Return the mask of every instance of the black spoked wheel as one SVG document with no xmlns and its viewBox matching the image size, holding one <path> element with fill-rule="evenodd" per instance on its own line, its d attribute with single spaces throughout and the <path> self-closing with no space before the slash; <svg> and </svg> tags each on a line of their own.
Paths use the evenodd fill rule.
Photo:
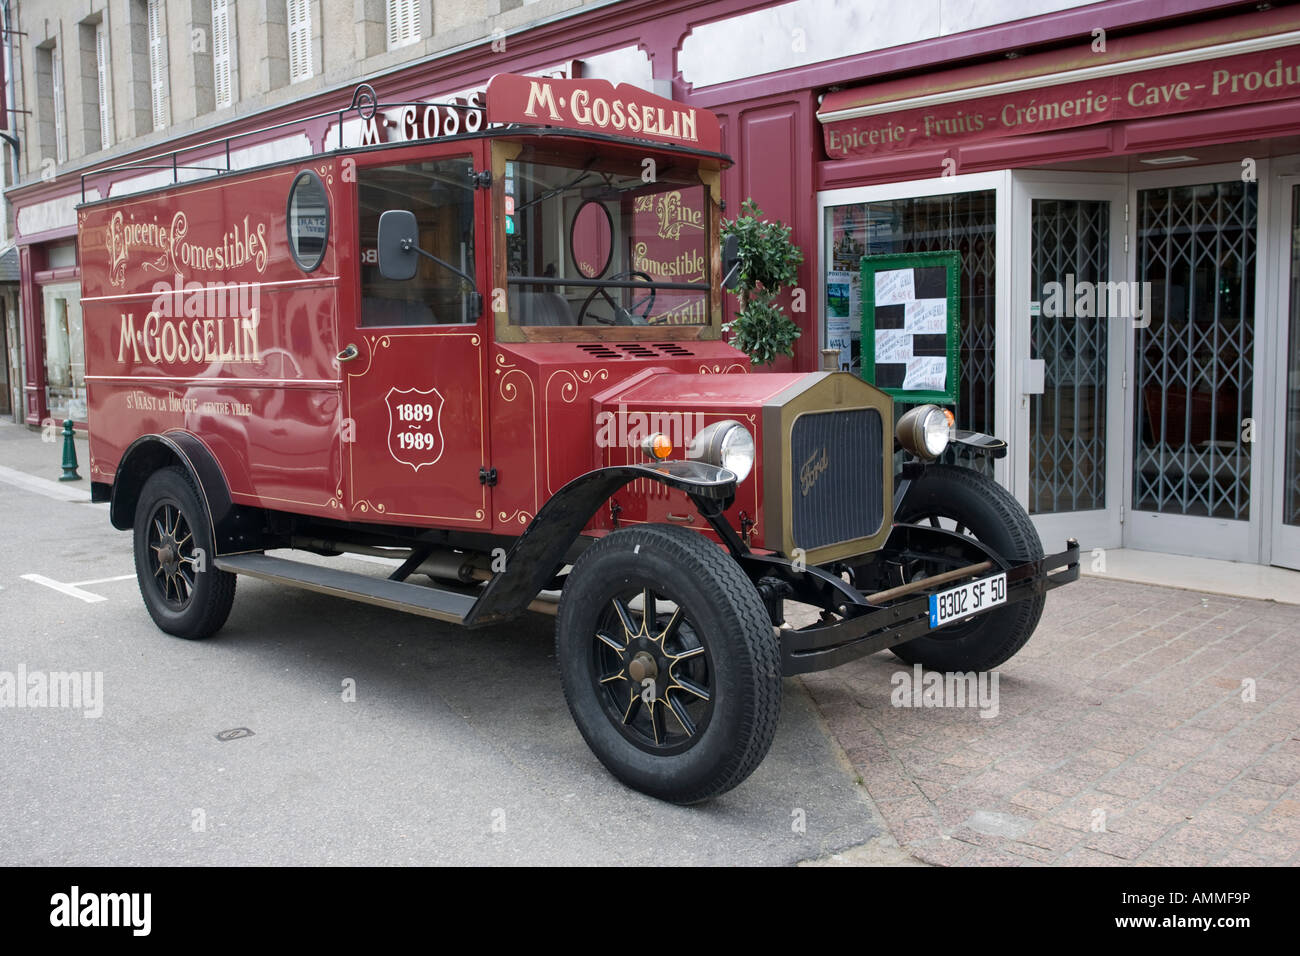
<svg viewBox="0 0 1300 956">
<path fill-rule="evenodd" d="M 1041 541 L 1026 511 L 1009 492 L 986 475 L 958 466 L 931 465 L 910 488 L 894 519 L 899 522 L 927 525 L 970 536 L 1014 564 L 1043 558 Z M 928 635 L 895 647 L 892 652 L 905 662 L 944 671 L 984 671 L 999 666 L 1020 650 L 1035 630 L 1045 603 L 1045 595 L 1039 595 L 948 625 Z M 941 572 L 949 568 L 913 560 L 901 564 L 898 584 Z"/>
<path fill-rule="evenodd" d="M 136 574 L 142 598 L 155 624 L 163 631 L 189 640 L 209 637 L 225 623 L 233 603 L 236 576 L 213 567 L 214 550 L 207 513 L 187 473 L 178 467 L 169 467 L 152 474 L 141 490 L 134 519 L 134 543 Z"/>
<path fill-rule="evenodd" d="M 779 715 L 781 692 L 780 653 L 776 635 L 756 589 L 730 555 L 695 531 L 668 526 L 649 525 L 615 531 L 589 547 L 576 562 L 563 592 L 557 619 L 557 658 L 566 699 L 580 732 L 600 761 L 625 784 L 653 796 L 679 803 L 701 802 L 731 789 L 753 772 L 771 745 Z"/>
<path fill-rule="evenodd" d="M 152 576 L 161 593 L 161 598 L 172 611 L 181 612 L 187 608 L 193 597 L 195 586 L 195 566 L 201 565 L 195 554 L 194 534 L 178 505 L 163 500 L 157 506 L 147 525 L 149 555 L 147 559 L 153 568 Z"/>
<path fill-rule="evenodd" d="M 667 755 L 684 751 L 707 730 L 713 707 L 712 668 L 708 648 L 700 640 L 682 608 L 647 586 L 638 593 L 629 591 L 611 598 L 593 636 L 590 673 L 606 711 L 632 743 L 650 753 Z"/>
</svg>

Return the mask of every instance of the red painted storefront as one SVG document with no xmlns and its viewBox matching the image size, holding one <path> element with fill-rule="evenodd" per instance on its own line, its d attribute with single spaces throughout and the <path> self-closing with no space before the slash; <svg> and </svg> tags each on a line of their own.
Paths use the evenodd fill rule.
<svg viewBox="0 0 1300 956">
<path fill-rule="evenodd" d="M 1042 164 L 1087 156 L 1114 155 L 1166 147 L 1175 143 L 1226 142 L 1248 135 L 1279 135 L 1296 131 L 1298 103 L 1293 99 L 1145 120 L 1126 120 L 1075 129 L 928 148 L 914 146 L 879 156 L 835 158 L 828 155 L 817 114 L 822 97 L 838 89 L 884 87 L 883 94 L 914 95 L 937 71 L 955 71 L 954 83 L 973 82 L 1006 65 L 1006 53 L 1060 60 L 1061 69 L 1099 23 L 1111 32 L 1114 55 L 1122 57 L 1125 43 L 1141 44 L 1143 32 L 1188 22 L 1204 43 L 1217 36 L 1212 19 L 1255 7 L 1213 0 L 1117 0 L 697 89 L 677 69 L 677 53 L 693 28 L 774 5 L 750 0 L 719 0 L 704 3 L 675 0 L 630 0 L 538 26 L 509 37 L 508 53 L 492 54 L 487 38 L 479 45 L 371 78 L 383 101 L 426 100 L 446 91 L 481 89 L 493 73 L 541 70 L 628 46 L 637 46 L 648 56 L 656 83 L 670 83 L 672 98 L 713 110 L 722 122 L 723 147 L 737 163 L 724 178 L 724 200 L 733 214 L 745 197 L 754 196 L 768 215 L 791 223 L 805 254 L 799 286 L 807 291 L 807 311 L 793 315 L 804 330 L 794 357 L 777 368 L 811 369 L 819 365 L 821 260 L 817 199 L 819 190 L 932 177 L 951 158 L 959 172 Z M 51 180 L 16 187 L 8 194 L 20 216 L 19 235 L 25 339 L 25 419 L 35 425 L 46 416 L 42 287 L 78 277 L 76 266 L 50 264 L 50 253 L 75 237 L 75 222 L 24 233 L 20 214 L 24 207 L 70 200 L 81 191 L 80 176 L 71 172 Z M 194 145 L 338 108 L 346 103 L 351 90 L 339 89 L 172 140 L 167 148 Z M 315 147 L 324 147 L 329 121 L 317 120 L 305 129 Z M 106 193 L 115 177 L 87 176 L 87 186 Z M 248 146 L 283 132 L 244 140 Z"/>
</svg>

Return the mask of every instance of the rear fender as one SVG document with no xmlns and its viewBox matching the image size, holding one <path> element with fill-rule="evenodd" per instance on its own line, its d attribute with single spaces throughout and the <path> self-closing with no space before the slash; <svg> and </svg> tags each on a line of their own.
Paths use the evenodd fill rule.
<svg viewBox="0 0 1300 956">
<path fill-rule="evenodd" d="M 110 499 L 110 520 L 114 528 L 125 530 L 132 528 L 140 493 L 149 477 L 159 469 L 176 465 L 186 470 L 195 486 L 219 555 L 257 549 L 260 545 L 262 522 L 259 510 L 234 504 L 220 467 L 211 451 L 200 439 L 188 432 L 173 431 L 166 433 L 141 436 L 127 448 L 116 471 Z"/>
</svg>

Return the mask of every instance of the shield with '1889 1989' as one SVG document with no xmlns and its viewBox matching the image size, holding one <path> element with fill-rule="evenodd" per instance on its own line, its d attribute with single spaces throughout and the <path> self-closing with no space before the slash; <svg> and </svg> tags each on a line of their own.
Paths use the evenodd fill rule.
<svg viewBox="0 0 1300 956">
<path fill-rule="evenodd" d="M 436 463 L 442 455 L 445 447 L 441 425 L 441 417 L 444 400 L 438 389 L 398 389 L 394 387 L 388 391 L 386 398 L 389 415 L 388 443 L 390 452 L 396 461 L 411 466 L 417 473 L 422 467 Z"/>
</svg>

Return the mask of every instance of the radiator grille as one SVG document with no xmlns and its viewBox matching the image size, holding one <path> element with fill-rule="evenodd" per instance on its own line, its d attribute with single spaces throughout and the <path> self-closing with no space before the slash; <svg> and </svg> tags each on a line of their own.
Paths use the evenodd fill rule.
<svg viewBox="0 0 1300 956">
<path fill-rule="evenodd" d="M 883 488 L 882 419 L 876 409 L 855 409 L 802 414 L 794 421 L 791 437 L 792 501 L 791 530 L 794 543 L 805 551 L 871 536 L 880 529 L 883 519 Z"/>
</svg>

